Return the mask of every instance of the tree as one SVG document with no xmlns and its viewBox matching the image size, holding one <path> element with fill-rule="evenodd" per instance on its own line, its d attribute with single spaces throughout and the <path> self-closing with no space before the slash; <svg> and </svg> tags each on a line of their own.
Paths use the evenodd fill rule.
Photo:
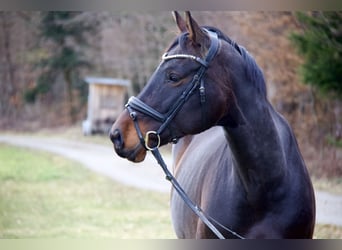
<svg viewBox="0 0 342 250">
<path fill-rule="evenodd" d="M 300 74 L 303 80 L 303 82 L 314 86 L 324 92 L 333 92 L 342 97 L 342 12 L 314 12 L 310 13 L 297 13 L 297 17 L 298 21 L 303 28 L 303 32 L 299 33 L 292 33 L 291 38 L 299 53 L 304 57 L 304 62 L 300 70 Z"/>
<path fill-rule="evenodd" d="M 85 89 L 85 84 L 81 78 L 80 70 L 91 66 L 90 62 L 85 55 L 84 51 L 89 45 L 87 36 L 90 32 L 94 33 L 97 29 L 97 22 L 88 17 L 91 13 L 54 11 L 52 12 L 46 12 L 42 13 L 41 25 L 39 26 L 40 31 L 41 41 L 46 43 L 49 47 L 49 51 L 46 57 L 42 58 L 37 65 L 42 71 L 37 81 L 36 87 L 26 92 L 26 100 L 31 102 L 35 101 L 37 95 L 46 93 L 50 91 L 52 86 L 56 81 L 57 77 L 62 75 L 64 79 L 66 92 L 66 97 L 70 118 L 72 123 L 76 121 L 76 115 L 77 111 L 74 104 L 73 95 L 73 89 Z"/>
<path fill-rule="evenodd" d="M 11 32 L 13 28 L 14 24 L 13 20 L 15 15 L 11 12 L 6 12 L 0 11 L 0 20 L 1 44 L 0 53 L 4 55 L 2 61 L 3 63 L 0 71 L 1 75 L 0 81 L 4 83 L 1 87 L 0 90 L 2 92 L 0 104 L 0 111 L 3 113 L 8 113 L 12 105 L 8 105 L 11 99 L 15 94 L 17 87 L 15 84 L 15 77 L 16 66 L 13 59 L 13 49 L 11 43 Z"/>
</svg>

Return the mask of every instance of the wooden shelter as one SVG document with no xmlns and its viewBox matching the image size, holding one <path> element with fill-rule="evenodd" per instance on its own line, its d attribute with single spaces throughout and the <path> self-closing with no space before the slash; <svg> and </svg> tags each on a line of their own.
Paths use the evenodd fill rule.
<svg viewBox="0 0 342 250">
<path fill-rule="evenodd" d="M 86 77 L 85 80 L 89 85 L 88 104 L 87 119 L 82 122 L 83 135 L 89 135 L 95 133 L 107 133 L 109 130 L 112 124 L 117 118 L 122 111 L 124 107 L 125 99 L 130 82 L 129 80 L 112 78 L 94 77 Z"/>
</svg>

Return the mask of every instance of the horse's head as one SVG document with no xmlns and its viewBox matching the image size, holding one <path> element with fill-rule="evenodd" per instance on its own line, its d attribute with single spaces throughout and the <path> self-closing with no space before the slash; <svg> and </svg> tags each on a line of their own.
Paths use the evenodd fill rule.
<svg viewBox="0 0 342 250">
<path fill-rule="evenodd" d="M 228 77 L 230 73 L 228 69 L 224 69 L 224 59 L 220 52 L 224 46 L 215 32 L 200 27 L 187 11 L 185 20 L 175 11 L 174 18 L 181 33 L 163 56 L 162 61 L 153 74 L 142 92 L 136 97 L 132 97 L 128 102 L 125 109 L 111 128 L 110 136 L 117 154 L 132 161 L 137 162 L 144 160 L 147 150 L 172 142 L 188 134 L 196 134 L 218 124 L 222 121 L 233 123 L 237 122 L 234 116 L 234 112 L 227 113 L 227 107 L 230 107 L 234 98 L 230 86 Z"/>
</svg>

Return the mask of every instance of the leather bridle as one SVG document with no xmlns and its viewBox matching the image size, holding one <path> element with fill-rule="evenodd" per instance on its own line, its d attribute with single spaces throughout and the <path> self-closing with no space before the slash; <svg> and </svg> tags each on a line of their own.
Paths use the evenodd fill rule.
<svg viewBox="0 0 342 250">
<path fill-rule="evenodd" d="M 135 128 L 141 144 L 145 149 L 151 151 L 154 156 L 166 175 L 166 179 L 171 182 L 172 185 L 183 200 L 189 207 L 216 236 L 220 239 L 224 239 L 223 234 L 216 228 L 218 226 L 240 239 L 244 239 L 244 237 L 223 225 L 210 216 L 206 215 L 200 207 L 192 201 L 169 170 L 159 151 L 159 147 L 161 142 L 160 135 L 169 125 L 170 123 L 177 114 L 184 104 L 198 87 L 200 94 L 200 101 L 202 109 L 202 120 L 203 126 L 205 121 L 204 103 L 206 102 L 205 89 L 203 77 L 210 63 L 217 53 L 219 46 L 219 40 L 217 34 L 211 30 L 204 29 L 209 35 L 211 43 L 207 54 L 204 59 L 194 56 L 195 55 L 182 54 L 168 55 L 166 52 L 161 59 L 164 61 L 175 59 L 190 59 L 200 64 L 201 65 L 197 72 L 193 77 L 187 88 L 182 93 L 180 97 L 176 100 L 167 113 L 163 114 L 154 109 L 136 97 L 131 97 L 125 106 L 128 111 L 130 116 L 134 123 Z M 144 137 L 139 126 L 138 119 L 136 111 L 148 116 L 161 123 L 161 125 L 157 131 L 147 131 Z M 149 144 L 154 136 L 155 141 L 153 145 Z M 173 138 L 170 140 L 175 142 L 178 138 Z"/>
<path fill-rule="evenodd" d="M 208 33 L 211 41 L 209 49 L 205 58 L 203 59 L 193 55 L 185 54 L 168 55 L 166 52 L 162 57 L 162 62 L 174 59 L 190 59 L 200 64 L 200 67 L 186 88 L 170 108 L 167 113 L 163 114 L 146 104 L 134 96 L 130 98 L 125 106 L 128 111 L 130 116 L 134 123 L 140 142 L 146 150 L 151 150 L 160 146 L 160 134 L 166 129 L 177 114 L 184 104 L 198 87 L 200 94 L 200 99 L 202 114 L 202 124 L 205 125 L 205 114 L 204 105 L 206 101 L 204 81 L 203 78 L 206 71 L 210 63 L 218 51 L 219 41 L 217 34 L 215 32 L 204 29 L 204 31 Z M 148 116 L 161 123 L 160 128 L 156 131 L 149 131 L 143 136 L 139 126 L 136 111 Z M 171 141 L 176 142 L 178 138 L 172 138 Z M 154 141 L 153 145 L 149 143 Z"/>
</svg>

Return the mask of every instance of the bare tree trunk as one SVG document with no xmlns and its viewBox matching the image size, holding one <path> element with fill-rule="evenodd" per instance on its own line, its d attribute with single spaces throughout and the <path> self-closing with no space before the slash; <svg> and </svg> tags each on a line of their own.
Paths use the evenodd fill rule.
<svg viewBox="0 0 342 250">
<path fill-rule="evenodd" d="M 335 129 L 334 134 L 335 138 L 337 141 L 342 140 L 342 118 L 341 120 L 342 114 L 342 102 L 339 100 L 335 100 L 334 103 L 334 112 L 333 112 L 335 116 Z"/>
<path fill-rule="evenodd" d="M 3 92 L 2 94 L 4 99 L 9 100 L 16 93 L 15 82 L 14 83 L 15 68 L 13 62 L 11 53 L 10 36 L 11 31 L 10 28 L 9 17 L 10 19 L 9 13 L 4 12 L 0 12 L 1 24 L 3 40 L 4 55 L 5 61 L 5 65 L 7 65 L 7 67 L 5 67 L 4 82 L 3 81 L 4 87 Z M 8 111 L 10 110 L 9 103 L 10 102 L 7 102 L 8 106 L 4 108 Z"/>
<path fill-rule="evenodd" d="M 64 71 L 64 77 L 66 84 L 66 90 L 67 106 L 71 123 L 77 122 L 76 121 L 76 116 L 75 109 L 73 104 L 73 100 L 72 75 L 72 70 L 69 69 Z"/>
</svg>

